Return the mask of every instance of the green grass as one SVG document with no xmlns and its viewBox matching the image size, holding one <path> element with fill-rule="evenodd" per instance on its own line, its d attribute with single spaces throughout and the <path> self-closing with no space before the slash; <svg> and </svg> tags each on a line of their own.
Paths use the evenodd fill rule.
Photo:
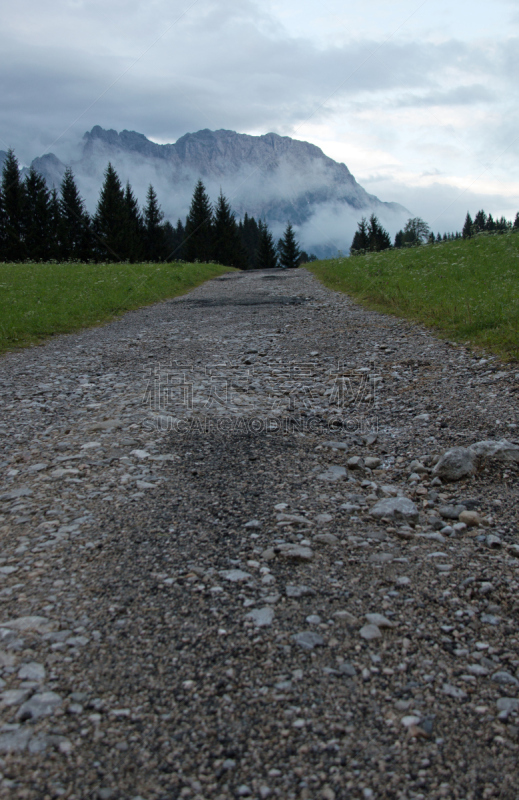
<svg viewBox="0 0 519 800">
<path fill-rule="evenodd" d="M 65 333 L 102 323 L 133 309 L 183 294 L 207 280 L 227 272 L 229 268 L 213 264 L 186 264 L 182 263 L 160 264 L 126 264 L 34 263 L 12 264 L 0 263 L 0 352 L 37 343 L 53 335 Z"/>
<path fill-rule="evenodd" d="M 420 322 L 435 329 L 440 335 L 491 351 L 508 360 L 519 360 L 519 232 L 501 235 L 480 235 L 470 239 L 331 260 L 319 261 L 306 266 L 329 288 L 347 293 L 369 308 Z"/>
</svg>

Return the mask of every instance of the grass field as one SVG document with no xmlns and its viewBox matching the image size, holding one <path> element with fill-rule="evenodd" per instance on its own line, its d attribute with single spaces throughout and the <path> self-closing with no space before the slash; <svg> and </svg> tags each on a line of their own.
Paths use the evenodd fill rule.
<svg viewBox="0 0 519 800">
<path fill-rule="evenodd" d="M 180 295 L 209 279 L 226 272 L 229 268 L 211 264 L 186 264 L 182 263 L 160 264 L 118 264 L 34 263 L 12 264 L 0 263 L 0 352 L 10 349 L 36 343 L 55 334 L 65 333 L 104 322 L 132 309 Z"/>
<path fill-rule="evenodd" d="M 479 346 L 508 360 L 519 360 L 519 232 L 501 235 L 481 235 L 468 239 L 339 259 L 319 261 L 306 266 L 329 288 L 347 293 L 368 308 L 418 321 L 433 328 L 440 334 L 450 339 Z"/>
</svg>

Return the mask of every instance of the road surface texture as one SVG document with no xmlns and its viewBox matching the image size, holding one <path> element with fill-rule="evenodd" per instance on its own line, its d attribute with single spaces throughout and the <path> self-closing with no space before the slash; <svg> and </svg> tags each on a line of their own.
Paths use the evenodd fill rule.
<svg viewBox="0 0 519 800">
<path fill-rule="evenodd" d="M 314 800 L 518 798 L 519 700 L 519 563 L 517 458 L 519 368 L 441 340 L 411 323 L 364 310 L 345 297 L 327 290 L 305 270 L 227 274 L 180 298 L 130 313 L 110 324 L 2 357 L 0 537 L 0 798 L 147 800 L 262 798 Z M 477 459 L 465 477 L 451 483 L 437 465 L 446 450 L 490 440 L 505 444 Z"/>
</svg>

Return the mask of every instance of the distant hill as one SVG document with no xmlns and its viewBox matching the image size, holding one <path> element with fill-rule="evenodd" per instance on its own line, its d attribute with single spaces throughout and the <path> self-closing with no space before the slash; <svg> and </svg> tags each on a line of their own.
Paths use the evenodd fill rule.
<svg viewBox="0 0 519 800">
<path fill-rule="evenodd" d="M 337 249 L 348 250 L 358 220 L 374 211 L 391 232 L 395 232 L 411 214 L 397 203 L 387 203 L 368 193 L 358 184 L 346 165 L 328 157 L 316 145 L 271 133 L 257 137 L 226 130 L 205 130 L 184 135 L 173 144 L 156 144 L 138 132 L 107 130 L 95 125 L 82 139 L 78 158 L 70 164 L 89 209 L 94 210 L 107 162 L 111 161 L 124 182 L 129 180 L 142 203 L 149 183 L 153 184 L 166 215 L 173 222 L 186 216 L 195 182 L 201 177 L 214 201 L 222 188 L 238 216 L 243 216 L 245 212 L 268 221 L 277 236 L 289 220 L 297 227 L 300 239 L 306 250 L 313 250 L 319 255 L 336 254 Z M 59 185 L 66 165 L 53 153 L 33 160 L 33 165 L 46 179 L 49 185 Z"/>
</svg>

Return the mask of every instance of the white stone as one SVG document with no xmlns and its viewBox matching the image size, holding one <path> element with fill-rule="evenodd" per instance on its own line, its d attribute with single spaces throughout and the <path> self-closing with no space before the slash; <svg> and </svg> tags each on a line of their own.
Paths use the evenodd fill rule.
<svg viewBox="0 0 519 800">
<path fill-rule="evenodd" d="M 360 632 L 360 636 L 365 639 L 369 641 L 381 637 L 381 632 L 378 626 L 371 624 L 367 624 L 361 628 Z"/>
<path fill-rule="evenodd" d="M 415 521 L 419 515 L 418 507 L 409 499 L 404 497 L 392 497 L 381 500 L 373 506 L 370 512 L 371 516 L 378 518 L 384 517 L 402 519 L 410 521 Z"/>
<path fill-rule="evenodd" d="M 251 619 L 256 627 L 262 627 L 271 625 L 274 618 L 274 610 L 270 607 L 262 607 L 264 608 L 255 609 L 251 611 L 246 615 L 246 619 Z"/>
</svg>

